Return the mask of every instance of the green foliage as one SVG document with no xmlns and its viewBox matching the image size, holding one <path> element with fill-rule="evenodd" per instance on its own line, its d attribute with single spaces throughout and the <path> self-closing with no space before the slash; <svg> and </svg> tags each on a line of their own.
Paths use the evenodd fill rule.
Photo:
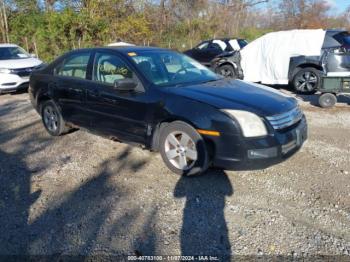
<svg viewBox="0 0 350 262">
<path fill-rule="evenodd" d="M 300 15 L 301 19 L 295 20 L 292 15 L 285 17 L 285 15 L 300 9 L 295 0 L 280 0 L 285 5 L 280 5 L 279 10 L 263 14 L 260 9 L 250 9 L 242 3 L 252 2 L 248 0 L 237 0 L 235 5 L 226 6 L 213 0 L 198 0 L 194 1 L 172 0 L 157 1 L 149 0 L 138 1 L 124 0 L 1 0 L 6 6 L 5 10 L 8 14 L 8 20 L 10 41 L 22 46 L 32 53 L 37 52 L 40 58 L 46 61 L 50 61 L 65 52 L 76 48 L 80 48 L 105 45 L 120 38 L 124 41 L 142 45 L 147 44 L 182 50 L 193 47 L 200 41 L 216 37 L 239 37 L 251 41 L 271 31 L 292 28 L 297 28 L 296 23 L 302 21 L 304 25 L 299 27 L 319 28 L 320 21 L 329 27 L 343 27 L 349 25 L 349 20 L 346 14 L 335 16 L 325 16 L 327 9 L 322 0 L 307 1 L 314 3 L 309 9 L 313 11 L 313 15 Z M 4 41 L 5 36 L 3 28 L 0 35 L 0 40 Z M 0 16 L 0 24 L 4 24 L 4 16 Z"/>
<path fill-rule="evenodd" d="M 265 34 L 273 31 L 273 29 L 261 29 L 253 27 L 248 27 L 250 28 L 244 28 L 244 30 L 241 30 L 239 34 L 239 37 L 245 39 L 249 41 L 251 41 L 255 40 L 255 39 L 260 37 Z"/>
<path fill-rule="evenodd" d="M 46 61 L 50 61 L 65 52 L 75 48 L 79 48 L 103 45 L 115 40 L 116 37 L 120 37 L 129 41 L 139 43 L 144 39 L 150 39 L 152 35 L 149 24 L 145 17 L 141 14 L 133 14 L 121 19 L 111 22 L 109 15 L 92 13 L 87 9 L 83 9 L 78 12 L 69 7 L 59 11 L 53 11 L 33 10 L 22 12 L 17 11 L 13 12 L 9 18 L 10 30 L 10 38 L 11 42 L 19 44 L 33 53 L 36 48 L 40 58 Z"/>
</svg>

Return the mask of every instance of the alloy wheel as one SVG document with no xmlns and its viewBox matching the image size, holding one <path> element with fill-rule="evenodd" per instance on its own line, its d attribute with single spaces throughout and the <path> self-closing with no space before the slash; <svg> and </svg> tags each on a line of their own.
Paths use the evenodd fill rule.
<svg viewBox="0 0 350 262">
<path fill-rule="evenodd" d="M 308 71 L 306 71 L 296 78 L 296 89 L 301 92 L 309 92 L 314 91 L 317 87 L 318 83 L 318 79 L 315 73 Z"/>
<path fill-rule="evenodd" d="M 171 132 L 167 137 L 165 141 L 165 152 L 166 156 L 171 164 L 175 167 L 181 170 L 187 170 L 193 167 L 198 157 L 196 146 L 194 142 L 190 137 L 190 136 L 183 132 L 179 131 Z"/>
<path fill-rule="evenodd" d="M 53 107 L 51 106 L 46 106 L 44 109 L 44 120 L 45 126 L 50 130 L 48 131 L 55 132 L 58 128 L 58 117 L 57 113 Z"/>
<path fill-rule="evenodd" d="M 225 68 L 221 68 L 220 70 L 220 74 L 223 76 L 227 78 L 235 76 L 234 75 L 232 71 L 232 70 L 229 69 L 224 67 Z"/>
</svg>

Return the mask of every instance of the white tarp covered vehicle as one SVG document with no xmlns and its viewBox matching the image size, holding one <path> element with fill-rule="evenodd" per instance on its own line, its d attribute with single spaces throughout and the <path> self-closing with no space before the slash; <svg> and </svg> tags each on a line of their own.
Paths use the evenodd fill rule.
<svg viewBox="0 0 350 262">
<path fill-rule="evenodd" d="M 222 54 L 211 61 L 211 67 L 218 73 L 228 77 L 238 78 L 253 82 L 259 82 L 265 84 L 281 84 L 286 85 L 290 82 L 298 93 L 310 94 L 316 92 L 320 87 L 322 76 L 350 76 L 350 34 L 345 30 L 340 29 L 330 30 L 314 29 L 316 30 L 294 30 L 269 33 L 259 38 L 247 45 L 240 51 Z"/>
<path fill-rule="evenodd" d="M 289 66 L 291 57 L 302 56 L 320 56 L 325 36 L 325 31 L 321 29 L 317 30 L 298 30 L 284 31 L 269 33 L 255 40 L 241 50 L 241 65 L 244 75 L 244 80 L 254 82 L 260 82 L 264 84 L 288 84 L 289 80 L 288 76 L 289 70 Z"/>
</svg>

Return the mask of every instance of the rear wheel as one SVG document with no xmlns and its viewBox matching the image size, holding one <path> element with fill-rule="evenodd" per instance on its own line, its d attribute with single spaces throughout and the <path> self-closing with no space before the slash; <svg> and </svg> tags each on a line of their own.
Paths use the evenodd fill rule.
<svg viewBox="0 0 350 262">
<path fill-rule="evenodd" d="M 317 68 L 307 67 L 309 68 L 304 68 L 297 72 L 293 79 L 293 84 L 295 91 L 301 94 L 313 94 L 319 89 L 320 85 L 322 72 L 321 71 L 316 69 Z"/>
<path fill-rule="evenodd" d="M 337 100 L 336 96 L 334 94 L 330 93 L 323 93 L 319 98 L 319 105 L 324 108 L 328 108 L 332 107 L 336 104 Z"/>
<path fill-rule="evenodd" d="M 237 78 L 237 75 L 233 66 L 226 64 L 221 66 L 217 69 L 217 73 L 225 77 L 226 78 Z"/>
<path fill-rule="evenodd" d="M 67 132 L 68 131 L 68 127 L 67 127 L 63 118 L 58 108 L 55 103 L 51 100 L 47 101 L 45 101 L 41 106 L 41 115 L 44 126 L 49 134 L 53 136 L 59 136 Z"/>
<path fill-rule="evenodd" d="M 179 175 L 195 175 L 203 173 L 208 167 L 208 154 L 205 142 L 193 127 L 182 121 L 175 121 L 162 128 L 160 136 L 160 152 L 164 162 L 170 170 Z"/>
</svg>

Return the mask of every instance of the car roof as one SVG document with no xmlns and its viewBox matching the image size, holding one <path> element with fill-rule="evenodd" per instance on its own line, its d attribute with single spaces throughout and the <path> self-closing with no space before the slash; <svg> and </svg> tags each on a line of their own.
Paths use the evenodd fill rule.
<svg viewBox="0 0 350 262">
<path fill-rule="evenodd" d="M 328 29 L 327 28 L 326 33 L 328 36 L 333 36 L 339 33 L 343 32 L 347 32 L 347 30 L 343 29 Z"/>
<path fill-rule="evenodd" d="M 217 40 L 227 41 L 232 40 L 246 40 L 242 38 L 238 38 L 232 37 L 233 38 L 227 37 L 223 37 L 225 38 L 216 38 L 208 39 L 201 42 L 203 42 Z"/>
<path fill-rule="evenodd" d="M 18 45 L 5 43 L 6 44 L 0 44 L 0 47 L 18 47 Z"/>
<path fill-rule="evenodd" d="M 173 50 L 162 48 L 157 47 L 141 46 L 106 46 L 104 47 L 97 47 L 89 48 L 77 49 L 70 51 L 72 52 L 91 51 L 114 50 L 123 53 L 137 52 L 144 51 L 171 51 Z"/>
</svg>

